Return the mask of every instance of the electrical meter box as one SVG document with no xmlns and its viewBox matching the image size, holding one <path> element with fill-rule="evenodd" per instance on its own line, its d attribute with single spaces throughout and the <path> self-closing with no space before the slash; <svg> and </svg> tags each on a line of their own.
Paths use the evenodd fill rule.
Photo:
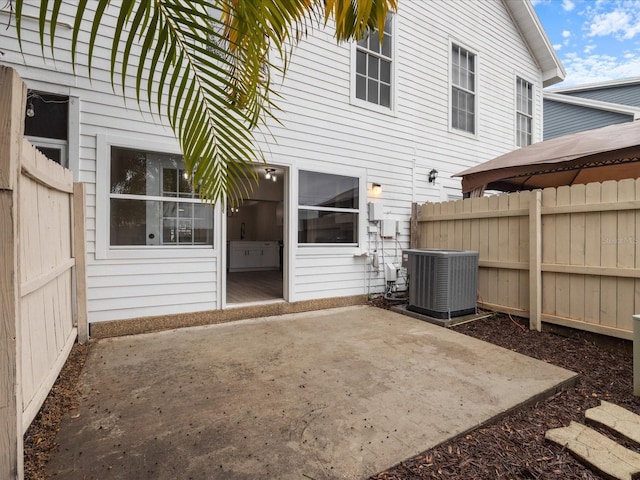
<svg viewBox="0 0 640 480">
<path fill-rule="evenodd" d="M 372 222 L 381 221 L 383 218 L 383 207 L 382 203 L 378 203 L 370 202 L 368 205 L 368 220 Z"/>
<path fill-rule="evenodd" d="M 383 238 L 391 238 L 396 236 L 397 230 L 396 232 L 397 226 L 396 228 L 397 221 L 394 219 L 383 219 L 381 222 L 381 226 L 380 233 Z"/>
</svg>

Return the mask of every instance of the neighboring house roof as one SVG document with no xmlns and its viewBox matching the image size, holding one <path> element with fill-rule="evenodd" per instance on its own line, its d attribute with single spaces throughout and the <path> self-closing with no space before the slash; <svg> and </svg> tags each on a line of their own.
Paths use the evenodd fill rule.
<svg viewBox="0 0 640 480">
<path fill-rule="evenodd" d="M 504 0 L 504 4 L 510 13 L 515 23 L 521 34 L 529 46 L 531 53 L 536 60 L 541 69 L 542 73 L 543 86 L 547 87 L 563 81 L 566 77 L 566 73 L 562 64 L 559 59 L 536 14 L 530 0 L 515 1 L 511 0 Z"/>
<path fill-rule="evenodd" d="M 565 94 L 555 93 L 559 91 L 557 90 L 543 92 L 543 96 L 544 100 L 579 106 L 587 108 L 611 112 L 630 116 L 632 120 L 636 120 L 640 118 L 640 107 L 633 106 L 617 103 L 607 102 L 585 98 L 577 96 L 570 96 Z"/>
<path fill-rule="evenodd" d="M 456 175 L 462 177 L 462 189 L 464 193 L 483 188 L 507 191 L 514 191 L 565 185 L 582 184 L 637 177 L 640 173 L 638 166 L 640 159 L 640 120 L 567 135 L 538 143 L 516 150 L 464 171 Z"/>
<path fill-rule="evenodd" d="M 615 87 L 623 87 L 627 86 L 640 85 L 640 77 L 630 77 L 632 78 L 620 79 L 611 81 L 607 81 L 581 85 L 566 87 L 555 88 L 548 91 L 551 93 L 576 93 L 585 91 L 607 89 Z"/>
</svg>

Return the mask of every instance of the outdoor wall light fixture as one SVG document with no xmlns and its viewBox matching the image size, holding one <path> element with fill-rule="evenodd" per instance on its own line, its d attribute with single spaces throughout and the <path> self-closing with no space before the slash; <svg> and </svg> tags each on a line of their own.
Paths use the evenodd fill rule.
<svg viewBox="0 0 640 480">
<path fill-rule="evenodd" d="M 436 169 L 432 169 L 428 174 L 428 182 L 431 183 L 435 183 L 436 180 L 438 175 L 438 171 Z"/>
<path fill-rule="evenodd" d="M 382 188 L 381 184 L 377 183 L 373 183 L 372 186 L 372 193 L 375 195 L 380 195 L 382 192 Z"/>
<path fill-rule="evenodd" d="M 229 217 L 233 217 L 233 216 L 238 214 L 239 213 L 239 209 L 236 207 L 228 207 L 227 210 L 227 216 Z"/>
<path fill-rule="evenodd" d="M 276 170 L 273 168 L 266 168 L 265 171 L 265 179 L 269 180 L 270 179 L 274 182 L 276 182 L 277 178 L 276 174 Z"/>
<path fill-rule="evenodd" d="M 34 117 L 35 115 L 35 111 L 34 107 L 33 102 L 30 101 L 27 106 L 26 112 L 26 116 L 30 118 Z"/>
</svg>

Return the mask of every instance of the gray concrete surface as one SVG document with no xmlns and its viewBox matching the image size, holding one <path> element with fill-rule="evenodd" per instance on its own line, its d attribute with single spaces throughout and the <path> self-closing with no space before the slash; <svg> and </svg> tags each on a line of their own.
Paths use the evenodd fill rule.
<svg viewBox="0 0 640 480">
<path fill-rule="evenodd" d="M 57 439 L 61 447 L 48 466 L 50 477 L 68 479 L 363 479 L 489 420 L 574 378 L 571 372 L 409 317 L 372 307 L 349 307 L 142 335 L 100 340 L 93 348 L 81 378 L 83 394 L 79 409 L 66 418 Z"/>
</svg>

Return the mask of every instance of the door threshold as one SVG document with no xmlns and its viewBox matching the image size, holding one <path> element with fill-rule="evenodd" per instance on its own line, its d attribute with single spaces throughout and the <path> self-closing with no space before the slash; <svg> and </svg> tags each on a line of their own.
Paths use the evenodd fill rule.
<svg viewBox="0 0 640 480">
<path fill-rule="evenodd" d="M 281 299 L 261 300 L 251 302 L 247 302 L 227 304 L 224 309 L 232 309 L 239 308 L 252 307 L 264 305 L 268 305 L 281 303 L 285 303 L 285 301 L 282 297 Z"/>
</svg>

